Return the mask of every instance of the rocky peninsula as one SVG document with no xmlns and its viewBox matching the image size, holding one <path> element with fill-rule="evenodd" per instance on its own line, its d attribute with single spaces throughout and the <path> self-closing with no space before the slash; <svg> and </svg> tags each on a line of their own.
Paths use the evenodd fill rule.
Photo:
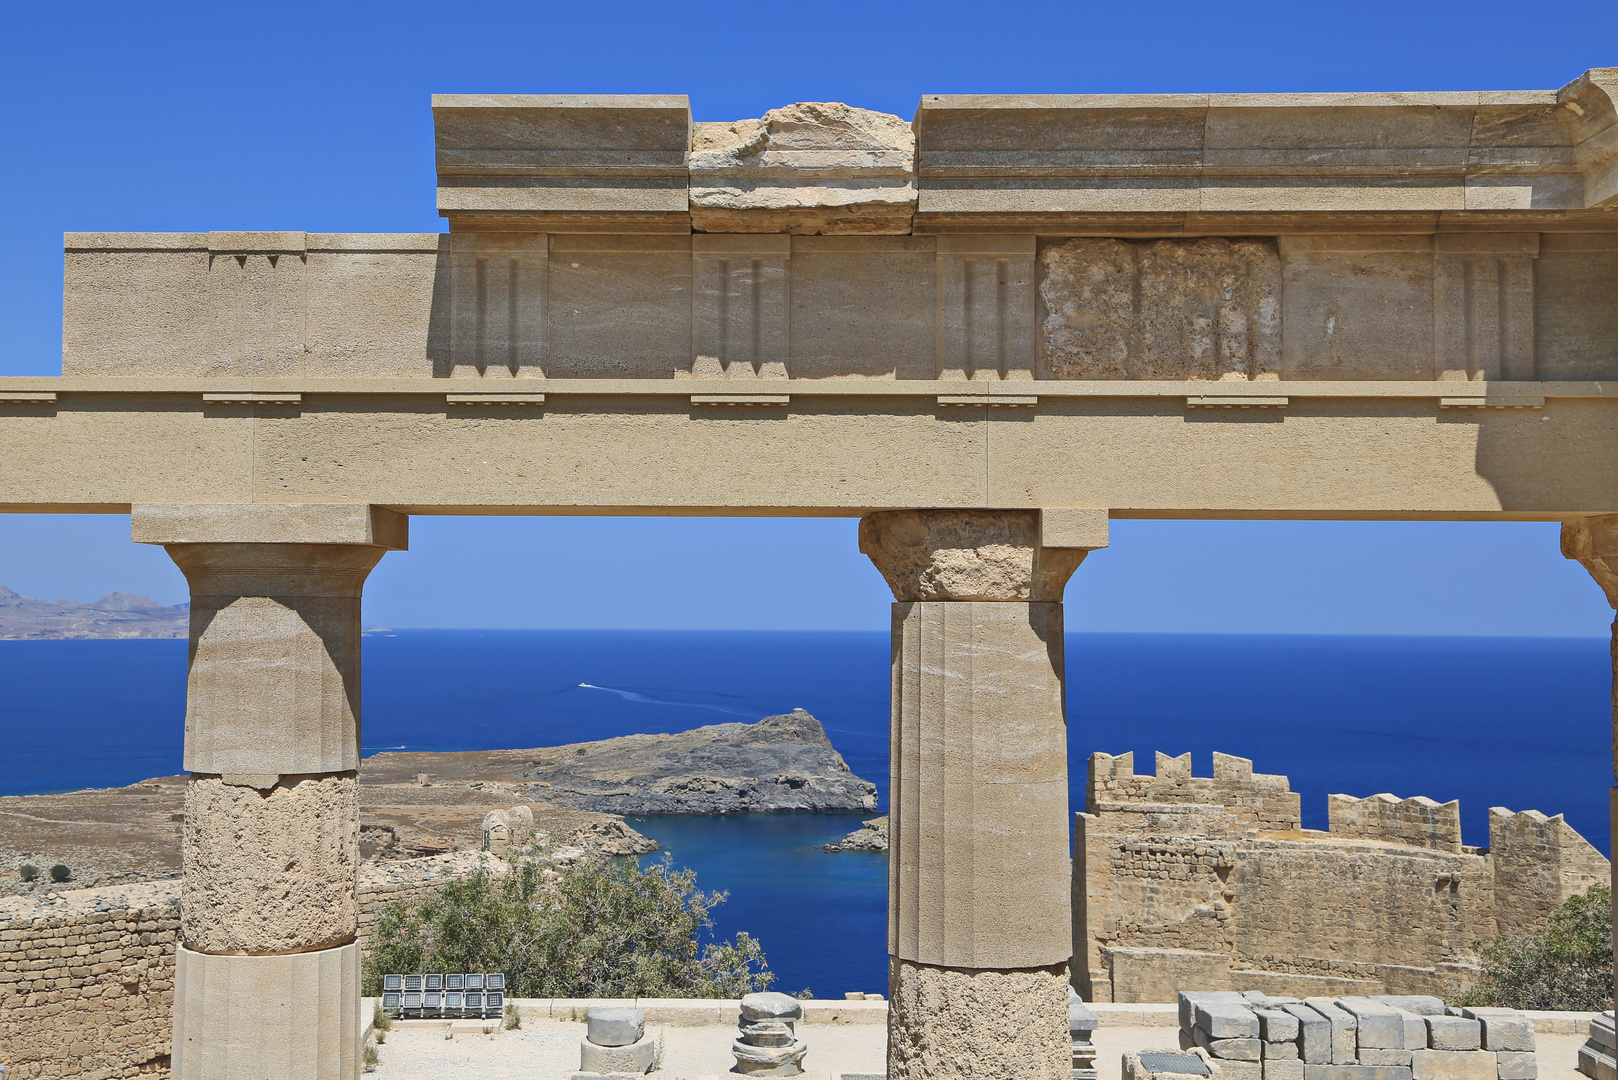
<svg viewBox="0 0 1618 1080">
<path fill-rule="evenodd" d="M 115 591 L 87 604 L 68 600 L 49 602 L 22 595 L 0 584 L 0 640 L 184 638 L 188 635 L 189 605 L 170 607 L 148 598 Z"/>
</svg>

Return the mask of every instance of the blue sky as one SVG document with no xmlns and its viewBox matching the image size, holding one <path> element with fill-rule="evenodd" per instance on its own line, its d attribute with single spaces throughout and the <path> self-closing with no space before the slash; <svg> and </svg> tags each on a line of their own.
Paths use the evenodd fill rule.
<svg viewBox="0 0 1618 1080">
<path fill-rule="evenodd" d="M 436 231 L 429 95 L 435 92 L 685 92 L 700 120 L 748 118 L 793 100 L 840 100 L 909 117 L 922 93 L 1554 89 L 1591 67 L 1618 63 L 1618 4 L 1587 5 L 1574 21 L 1504 3 L 934 3 L 924 4 L 410 3 L 6 4 L 0 188 L 9 215 L 0 240 L 0 375 L 58 374 L 63 230 Z M 1556 526 L 1543 524 L 1114 522 L 1114 547 L 1089 559 L 1069 588 L 1069 624 L 1079 630 L 1602 635 L 1612 615 L 1592 582 L 1557 553 Z M 368 590 L 367 619 L 398 626 L 883 628 L 887 596 L 845 520 L 415 519 L 413 552 L 387 557 Z M 129 545 L 127 518 L 0 516 L 0 582 L 34 595 L 86 600 L 117 587 L 178 601 L 185 587 L 161 551 Z"/>
</svg>

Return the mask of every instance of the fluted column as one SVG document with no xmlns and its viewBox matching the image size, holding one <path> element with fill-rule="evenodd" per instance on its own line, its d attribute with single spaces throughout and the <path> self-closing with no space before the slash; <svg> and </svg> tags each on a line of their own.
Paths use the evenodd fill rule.
<svg viewBox="0 0 1618 1080">
<path fill-rule="evenodd" d="M 1071 1051 L 1067 1017 L 1068 962 L 1071 956 L 1070 873 L 1061 595 L 1066 581 L 1089 549 L 1106 545 L 1105 511 L 934 511 L 877 512 L 862 520 L 859 543 L 893 590 L 889 901 L 890 995 L 888 1070 L 889 1079 L 1052 1080 L 1069 1076 Z"/>
<path fill-rule="evenodd" d="M 251 505 L 137 506 L 132 516 L 135 540 L 163 544 L 189 581 L 191 609 L 184 766 L 190 772 L 182 844 L 182 942 L 177 951 L 172 1071 L 177 1080 L 349 1080 L 360 1075 L 357 871 L 361 593 L 365 578 L 386 551 L 405 548 L 407 518 L 370 506 Z"/>
<path fill-rule="evenodd" d="M 1581 562 L 1603 589 L 1610 605 L 1618 610 L 1618 513 L 1564 522 L 1561 541 L 1564 556 Z M 1614 777 L 1618 781 L 1618 617 L 1614 617 L 1611 652 L 1613 672 L 1612 700 Z M 1618 785 L 1609 789 L 1609 806 L 1614 835 L 1618 835 Z M 1618 947 L 1618 909 L 1614 909 L 1613 942 Z M 1618 860 L 1614 860 L 1613 890 L 1618 895 Z M 1618 990 L 1618 948 L 1615 948 L 1614 985 Z"/>
</svg>

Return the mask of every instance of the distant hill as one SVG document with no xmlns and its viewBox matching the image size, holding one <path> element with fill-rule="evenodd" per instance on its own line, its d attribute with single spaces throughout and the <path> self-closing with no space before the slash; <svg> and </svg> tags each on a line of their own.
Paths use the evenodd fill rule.
<svg viewBox="0 0 1618 1080">
<path fill-rule="evenodd" d="M 185 638 L 188 633 L 189 615 L 188 606 L 168 607 L 148 598 L 116 591 L 87 604 L 66 600 L 47 602 L 24 596 L 0 584 L 0 640 L 160 638 Z"/>
</svg>

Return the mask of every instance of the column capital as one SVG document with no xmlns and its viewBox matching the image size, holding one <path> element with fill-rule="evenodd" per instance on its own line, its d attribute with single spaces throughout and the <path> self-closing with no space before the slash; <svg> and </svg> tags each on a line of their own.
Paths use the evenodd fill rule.
<svg viewBox="0 0 1618 1080">
<path fill-rule="evenodd" d="M 1106 545 L 1105 511 L 1059 511 L 1084 518 L 1062 521 L 1061 546 L 1044 546 L 1040 510 L 900 510 L 873 513 L 861 519 L 859 549 L 872 560 L 899 602 L 934 601 L 998 601 L 1059 602 L 1068 579 L 1090 549 Z"/>
<path fill-rule="evenodd" d="M 1609 602 L 1614 608 L 1618 608 L 1618 514 L 1592 516 L 1563 522 L 1560 546 L 1565 557 L 1580 562 L 1603 589 Z"/>
<path fill-rule="evenodd" d="M 207 504 L 138 504 L 131 508 L 132 538 L 135 542 L 166 545 L 189 544 L 312 544 L 372 546 L 386 550 L 407 550 L 409 516 L 369 504 L 250 503 L 211 503 Z"/>
</svg>

